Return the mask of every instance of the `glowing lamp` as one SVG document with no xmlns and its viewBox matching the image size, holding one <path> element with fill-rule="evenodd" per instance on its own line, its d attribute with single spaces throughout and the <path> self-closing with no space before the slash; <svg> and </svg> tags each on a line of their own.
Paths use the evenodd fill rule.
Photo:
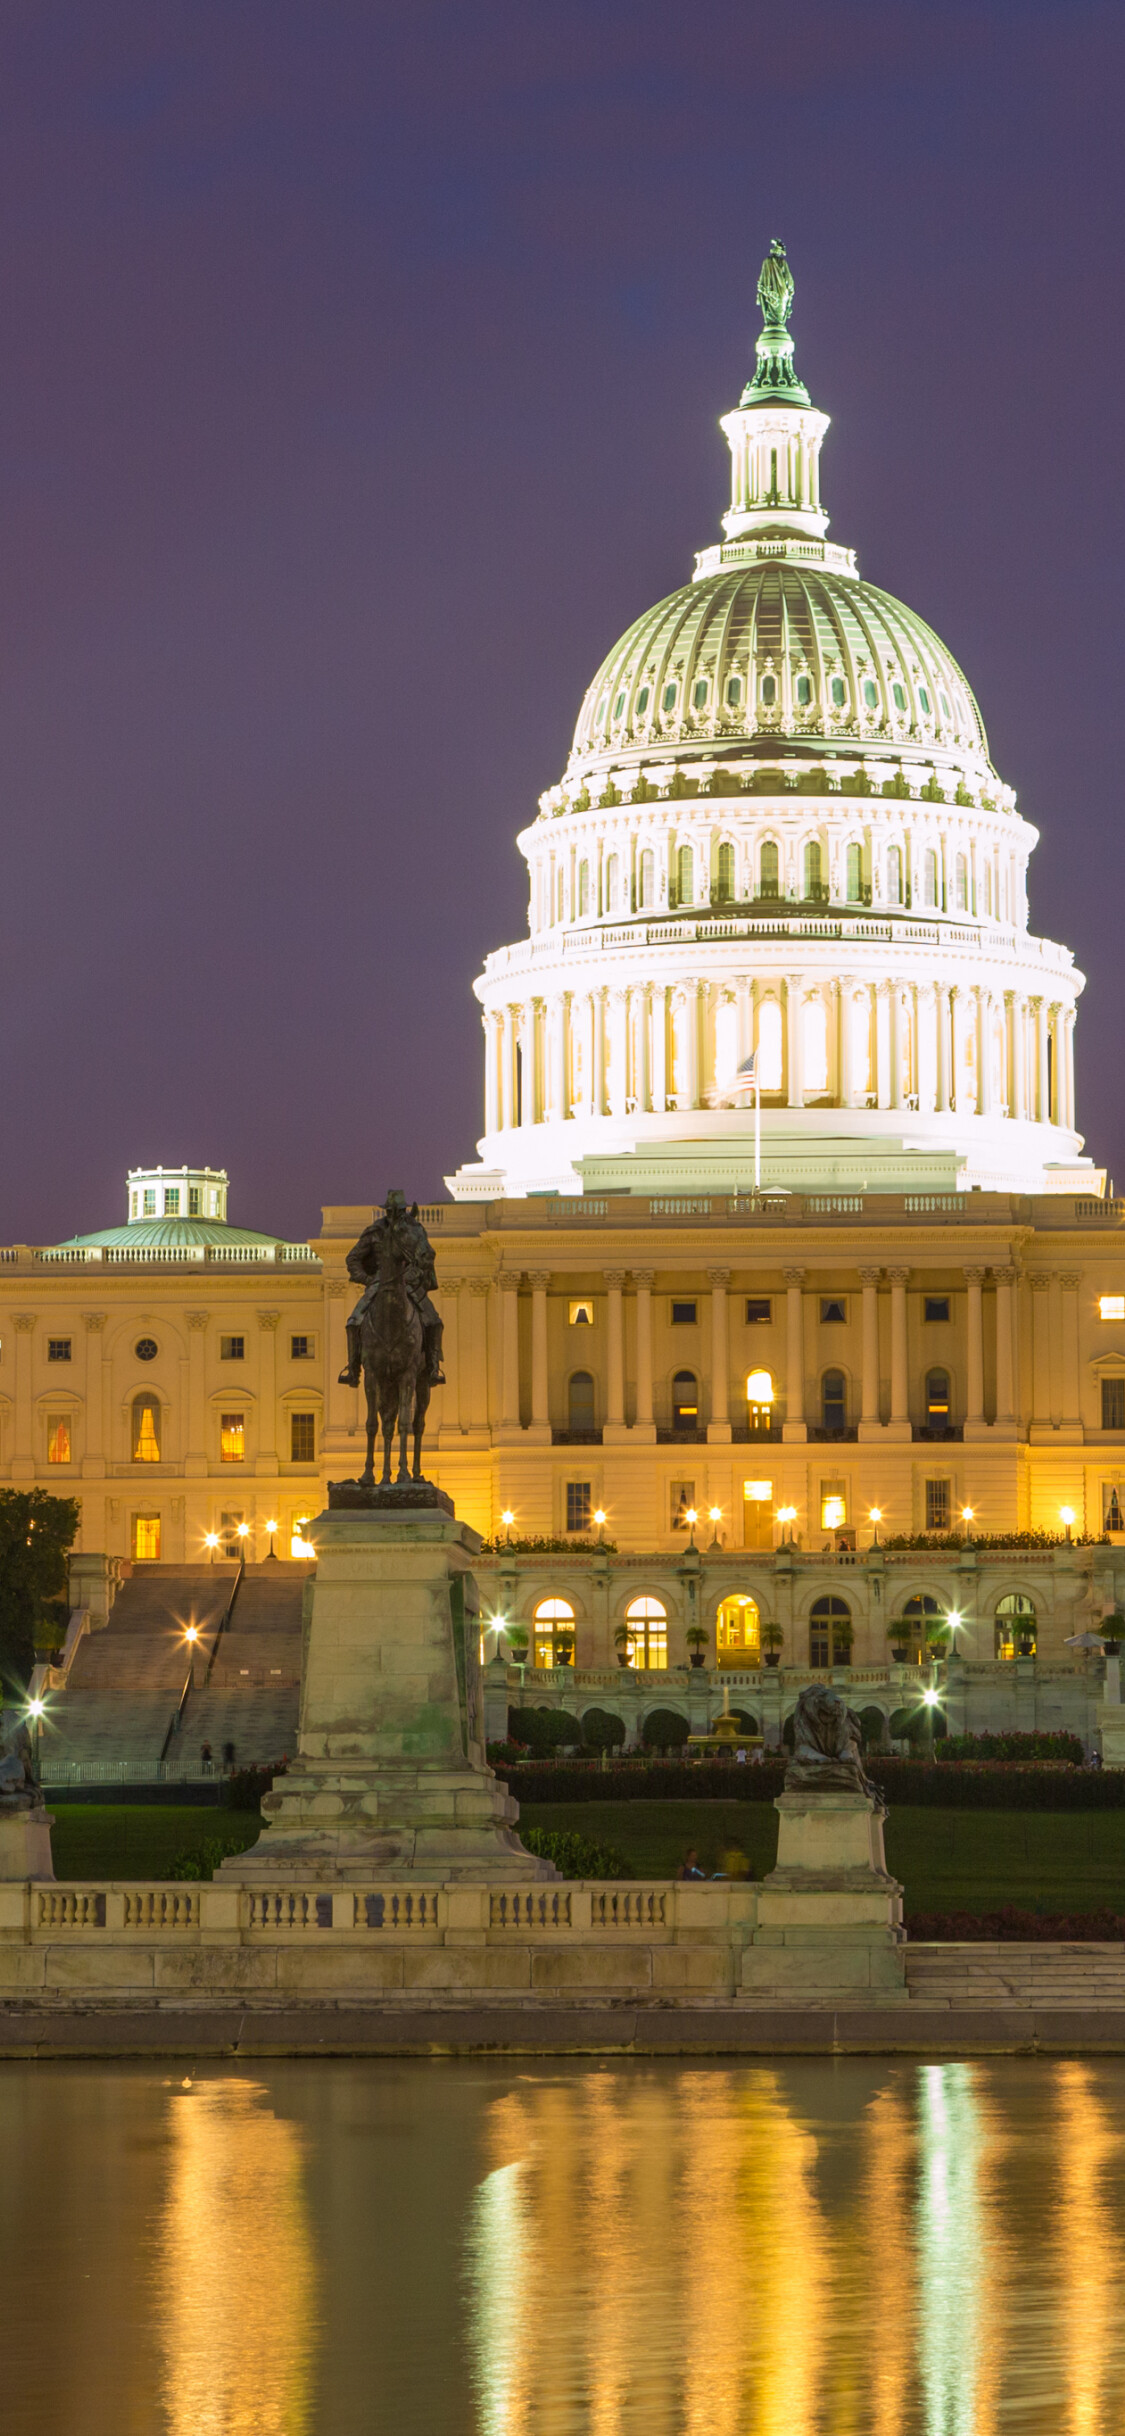
<svg viewBox="0 0 1125 2436">
<path fill-rule="evenodd" d="M 501 1520 L 505 1528 L 510 1528 L 515 1519 L 514 1511 L 509 1508 L 502 1510 Z"/>
<path fill-rule="evenodd" d="M 930 1687 L 922 1692 L 922 1701 L 925 1706 L 932 1709 L 939 1704 L 939 1693 Z"/>
<path fill-rule="evenodd" d="M 873 1506 L 869 1511 L 869 1520 L 876 1525 L 883 1519 L 882 1509 Z"/>
<path fill-rule="evenodd" d="M 204 1545 L 213 1551 L 219 1544 L 219 1538 L 217 1533 L 210 1532 L 204 1535 Z"/>
<path fill-rule="evenodd" d="M 686 1511 L 685 1518 L 690 1527 L 694 1527 L 698 1519 L 698 1511 L 693 1507 L 689 1507 Z"/>
<path fill-rule="evenodd" d="M 961 1510 L 961 1519 L 965 1522 L 971 1522 L 975 1517 L 975 1510 L 970 1506 L 964 1506 Z"/>
<path fill-rule="evenodd" d="M 277 1519 L 267 1521 L 266 1526 L 267 1534 L 275 1535 L 279 1527 Z"/>
<path fill-rule="evenodd" d="M 780 1524 L 790 1525 L 796 1520 L 797 1510 L 793 1505 L 779 1507 L 776 1511 L 776 1518 Z"/>
<path fill-rule="evenodd" d="M 824 1502 L 822 1517 L 824 1527 L 831 1529 L 842 1527 L 846 1517 L 846 1507 L 844 1499 L 839 1496 L 829 1496 Z"/>
<path fill-rule="evenodd" d="M 709 1519 L 715 1524 L 722 1519 L 722 1509 L 717 1506 L 712 1506 L 709 1510 Z"/>
<path fill-rule="evenodd" d="M 605 1524 L 607 1518 L 605 1509 L 599 1507 L 594 1513 L 594 1520 L 596 1525 L 600 1528 Z"/>
<path fill-rule="evenodd" d="M 952 1630 L 956 1630 L 960 1628 L 963 1620 L 961 1612 L 955 1609 L 948 1612 L 947 1619 L 948 1624 Z"/>
<path fill-rule="evenodd" d="M 38 1720 L 42 1718 L 45 1713 L 45 1702 L 40 1698 L 34 1698 L 28 1701 L 27 1715 Z"/>
<path fill-rule="evenodd" d="M 1075 1510 L 1069 1506 L 1062 1506 L 1060 1510 L 1060 1519 L 1069 1531 L 1075 1520 Z"/>
<path fill-rule="evenodd" d="M 193 1644 L 198 1641 L 199 1637 L 198 1628 L 194 1625 L 189 1625 L 184 1628 L 184 1637 L 187 1642 Z"/>
</svg>

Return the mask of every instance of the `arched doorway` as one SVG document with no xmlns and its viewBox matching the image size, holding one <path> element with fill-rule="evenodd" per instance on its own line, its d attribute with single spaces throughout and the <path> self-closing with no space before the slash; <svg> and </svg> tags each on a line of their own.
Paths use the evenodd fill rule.
<svg viewBox="0 0 1125 2436">
<path fill-rule="evenodd" d="M 849 1664 L 854 1636 L 849 1606 L 845 1600 L 833 1595 L 825 1595 L 814 1601 L 810 1611 L 809 1629 L 810 1667 L 845 1666 Z"/>
<path fill-rule="evenodd" d="M 998 1602 L 995 1612 L 995 1652 L 997 1659 L 1013 1659 L 1018 1656 L 1035 1656 L 1037 1647 L 1037 1617 L 1034 1605 L 1024 1592 L 1007 1594 Z"/>
<path fill-rule="evenodd" d="M 628 1636 L 629 1664 L 635 1668 L 658 1670 L 667 1669 L 667 1613 L 663 1603 L 651 1596 L 643 1595 L 632 1600 L 626 1609 L 625 1626 Z"/>
<path fill-rule="evenodd" d="M 721 1602 L 717 1610 L 716 1627 L 717 1661 L 719 1668 L 739 1668 L 758 1667 L 761 1662 L 760 1617 L 758 1606 L 752 1597 L 744 1594 L 732 1594 Z"/>
<path fill-rule="evenodd" d="M 557 1596 L 540 1601 L 534 1610 L 534 1662 L 537 1667 L 547 1668 L 573 1663 L 575 1626 L 574 1610 L 571 1604 Z"/>
</svg>

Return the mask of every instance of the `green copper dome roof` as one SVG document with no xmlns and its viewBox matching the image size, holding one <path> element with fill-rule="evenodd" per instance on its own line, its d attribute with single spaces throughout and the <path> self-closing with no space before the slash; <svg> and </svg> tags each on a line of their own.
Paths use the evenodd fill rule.
<svg viewBox="0 0 1125 2436">
<path fill-rule="evenodd" d="M 285 1239 L 259 1232 L 216 1222 L 182 1218 L 162 1218 L 135 1222 L 72 1237 L 52 1248 L 62 1251 L 91 1247 L 118 1248 L 141 1253 L 151 1248 L 188 1249 L 202 1246 L 215 1249 L 253 1247 L 272 1247 Z"/>
</svg>

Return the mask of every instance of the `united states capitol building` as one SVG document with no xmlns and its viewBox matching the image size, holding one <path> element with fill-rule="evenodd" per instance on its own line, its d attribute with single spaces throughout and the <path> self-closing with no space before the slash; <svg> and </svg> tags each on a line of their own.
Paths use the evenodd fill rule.
<svg viewBox="0 0 1125 2436">
<path fill-rule="evenodd" d="M 447 1376 L 432 1405 L 426 1465 L 491 1550 L 480 1561 L 494 1725 L 510 1699 L 612 1712 L 634 1733 L 656 1705 L 707 1727 L 723 1695 L 760 1725 L 779 1719 L 811 1672 L 845 1669 L 857 1705 L 896 1715 L 909 1700 L 928 1623 L 958 1615 L 948 1701 L 952 1722 L 1094 1726 L 1101 1664 L 1067 1645 L 1125 1597 L 1125 1216 L 1077 1130 L 1072 1045 L 1082 977 L 1069 949 L 1031 931 L 1027 875 L 1037 835 L 995 767 L 969 679 L 921 616 L 863 578 L 852 547 L 830 538 L 820 459 L 829 426 L 795 368 L 789 268 L 776 247 L 762 271 L 756 365 L 722 426 L 731 458 L 731 502 L 687 582 L 638 618 L 604 658 L 581 704 L 568 765 L 519 836 L 529 875 L 528 937 L 491 953 L 476 987 L 483 1020 L 483 1129 L 476 1159 L 449 1175 L 449 1200 L 422 1211 L 437 1257 Z M 371 1208 L 329 1208 L 306 1245 L 229 1223 L 225 1172 L 182 1166 L 132 1172 L 121 1226 L 54 1245 L 0 1251 L 0 1469 L 5 1480 L 77 1496 L 82 1510 L 76 1577 L 108 1612 L 122 1574 L 231 1559 L 306 1567 L 327 1479 L 352 1476 L 364 1457 L 359 1395 L 338 1382 L 353 1299 L 343 1263 Z"/>
</svg>

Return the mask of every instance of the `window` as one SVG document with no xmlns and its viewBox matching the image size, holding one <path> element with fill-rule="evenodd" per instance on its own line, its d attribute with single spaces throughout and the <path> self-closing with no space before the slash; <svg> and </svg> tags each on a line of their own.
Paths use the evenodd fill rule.
<svg viewBox="0 0 1125 2436">
<path fill-rule="evenodd" d="M 309 1360 L 315 1357 L 315 1341 L 312 1336 L 305 1334 L 292 1334 L 290 1341 L 290 1355 L 292 1360 Z"/>
<path fill-rule="evenodd" d="M 586 1532 L 590 1529 L 592 1510 L 592 1484 L 588 1481 L 571 1481 L 566 1484 L 566 1530 L 571 1533 Z"/>
<path fill-rule="evenodd" d="M 939 694 L 939 699 L 942 716 L 946 721 L 950 720 L 951 714 L 948 699 L 943 690 Z"/>
<path fill-rule="evenodd" d="M 924 1297 L 924 1322 L 929 1323 L 948 1323 L 950 1319 L 950 1298 L 946 1296 L 928 1296 Z"/>
<path fill-rule="evenodd" d="M 888 849 L 886 895 L 889 904 L 901 904 L 903 899 L 902 854 L 899 846 L 892 846 Z"/>
<path fill-rule="evenodd" d="M 949 1531 L 951 1524 L 951 1482 L 947 1479 L 927 1479 L 925 1483 L 925 1530 L 931 1533 L 943 1533 Z"/>
<path fill-rule="evenodd" d="M 1125 1321 L 1125 1295 L 1107 1295 L 1099 1297 L 1099 1316 L 1104 1321 Z"/>
<path fill-rule="evenodd" d="M 901 683 L 895 682 L 892 687 L 892 697 L 895 709 L 901 714 L 905 713 L 907 706 L 906 692 Z"/>
<path fill-rule="evenodd" d="M 735 890 L 735 854 L 733 845 L 728 842 L 720 845 L 717 860 L 717 898 L 720 903 L 729 903 L 733 901 Z"/>
<path fill-rule="evenodd" d="M 189 1217 L 199 1218 L 202 1214 L 202 1192 L 200 1187 L 188 1187 L 188 1213 Z"/>
<path fill-rule="evenodd" d="M 998 1659 L 1012 1659 L 1018 1656 L 1035 1656 L 1037 1640 L 1037 1621 L 1035 1607 L 1023 1592 L 1009 1594 L 999 1601 L 995 1613 L 995 1654 Z"/>
<path fill-rule="evenodd" d="M 68 1465 L 71 1461 L 71 1436 L 69 1415 L 47 1415 L 47 1455 L 49 1464 Z"/>
<path fill-rule="evenodd" d="M 863 847 L 855 842 L 847 847 L 847 900 L 852 903 L 862 902 L 863 890 Z"/>
<path fill-rule="evenodd" d="M 676 705 L 677 691 L 676 683 L 672 682 L 665 686 L 662 699 L 662 707 L 665 713 L 673 711 Z"/>
<path fill-rule="evenodd" d="M 695 682 L 693 693 L 693 705 L 696 710 L 701 710 L 706 706 L 709 688 L 706 679 L 701 679 Z"/>
<path fill-rule="evenodd" d="M 616 854 L 611 854 L 607 859 L 605 866 L 605 909 L 610 912 L 617 912 L 619 908 L 619 860 Z"/>
<path fill-rule="evenodd" d="M 613 716 L 615 720 L 620 720 L 623 712 L 626 698 L 624 692 L 620 692 L 616 698 L 614 705 Z"/>
<path fill-rule="evenodd" d="M 729 707 L 734 708 L 741 704 L 742 694 L 742 682 L 740 677 L 736 675 L 728 679 L 726 689 L 726 700 Z"/>
<path fill-rule="evenodd" d="M 588 1371 L 580 1370 L 571 1375 L 568 1388 L 568 1429 L 571 1434 L 592 1435 L 596 1428 L 594 1379 Z"/>
<path fill-rule="evenodd" d="M 220 1423 L 220 1454 L 222 1462 L 242 1462 L 245 1458 L 245 1417 L 242 1412 L 222 1413 Z"/>
<path fill-rule="evenodd" d="M 761 848 L 760 881 L 760 895 L 767 899 L 777 899 L 779 892 L 779 853 L 777 844 L 772 841 L 766 841 Z"/>
<path fill-rule="evenodd" d="M 220 1358 L 225 1361 L 242 1361 L 245 1357 L 245 1338 L 241 1335 L 222 1335 L 220 1339 Z"/>
<path fill-rule="evenodd" d="M 161 1517 L 154 1514 L 135 1514 L 132 1519 L 132 1555 L 134 1560 L 140 1562 L 159 1562 L 161 1551 Z"/>
<path fill-rule="evenodd" d="M 641 1596 L 632 1600 L 626 1610 L 625 1621 L 629 1634 L 629 1661 L 632 1666 L 652 1670 L 662 1670 L 667 1668 L 667 1616 L 663 1604 L 653 1597 Z"/>
<path fill-rule="evenodd" d="M 310 1463 L 316 1461 L 316 1415 L 311 1412 L 290 1412 L 290 1460 L 295 1463 Z"/>
<path fill-rule="evenodd" d="M 694 897 L 693 853 L 690 846 L 681 846 L 678 851 L 677 860 L 677 889 L 678 901 L 682 904 L 690 904 Z"/>
<path fill-rule="evenodd" d="M 812 703 L 812 681 L 807 675 L 802 675 L 797 678 L 796 689 L 796 698 L 799 707 L 806 708 Z"/>
<path fill-rule="evenodd" d="M 958 854 L 955 861 L 955 899 L 956 909 L 960 911 L 968 911 L 968 887 L 967 868 L 965 856 Z"/>
<path fill-rule="evenodd" d="M 732 1595 L 719 1604 L 716 1621 L 717 1658 L 719 1667 L 757 1667 L 760 1663 L 760 1614 L 756 1602 L 747 1595 Z"/>
<path fill-rule="evenodd" d="M 822 855 L 820 842 L 814 840 L 807 844 L 804 851 L 804 893 L 806 898 L 811 899 L 819 896 L 822 884 L 821 877 Z"/>
<path fill-rule="evenodd" d="M 693 1300 L 673 1300 L 671 1306 L 671 1324 L 676 1325 L 695 1325 L 697 1320 L 697 1303 Z"/>
<path fill-rule="evenodd" d="M 552 1667 L 557 1663 L 572 1663 L 574 1647 L 574 1608 L 562 1598 L 548 1598 L 539 1602 L 534 1612 L 534 1662 L 537 1667 Z"/>
<path fill-rule="evenodd" d="M 847 1314 L 846 1307 L 846 1299 L 842 1297 L 821 1297 L 820 1314 L 821 1324 L 831 1324 L 846 1323 Z"/>
<path fill-rule="evenodd" d="M 672 1427 L 677 1432 L 693 1433 L 697 1430 L 699 1422 L 698 1389 L 697 1382 L 693 1374 L 685 1370 L 676 1372 L 672 1385 Z"/>
<path fill-rule="evenodd" d="M 178 1216 L 180 1212 L 180 1189 L 176 1187 L 166 1187 L 164 1198 L 164 1216 Z"/>
<path fill-rule="evenodd" d="M 931 713 L 931 702 L 929 692 L 925 686 L 920 686 L 918 692 L 919 705 L 924 715 L 929 717 Z"/>
<path fill-rule="evenodd" d="M 224 1557 L 238 1559 L 244 1550 L 239 1528 L 245 1518 L 241 1512 L 224 1511 L 220 1517 L 219 1540 Z"/>
<path fill-rule="evenodd" d="M 295 1519 L 292 1524 L 290 1546 L 290 1556 L 294 1559 L 305 1559 L 315 1556 L 315 1546 L 303 1537 L 310 1517 L 304 1516 Z"/>
<path fill-rule="evenodd" d="M 135 1358 L 146 1363 L 156 1358 L 158 1350 L 156 1341 L 150 1337 L 145 1336 L 137 1340 L 134 1347 Z"/>
<path fill-rule="evenodd" d="M 838 1597 L 829 1595 L 817 1598 L 810 1611 L 810 1641 L 809 1664 L 818 1668 L 848 1664 L 853 1640 L 850 1610 L 846 1602 Z"/>
<path fill-rule="evenodd" d="M 833 1368 L 823 1374 L 821 1387 L 822 1427 L 828 1435 L 841 1435 L 846 1427 L 846 1383 L 844 1373 Z"/>
<path fill-rule="evenodd" d="M 767 1550 L 773 1546 L 773 1483 L 768 1480 L 750 1480 L 743 1483 L 744 1546 L 750 1549 Z"/>
<path fill-rule="evenodd" d="M 944 1369 L 934 1368 L 926 1373 L 925 1387 L 926 1425 L 931 1434 L 946 1435 L 950 1425 L 950 1385 L 948 1373 Z"/>
<path fill-rule="evenodd" d="M 654 856 L 651 849 L 644 849 L 640 857 L 639 870 L 639 904 L 641 910 L 651 910 L 655 902 L 654 869 Z"/>
<path fill-rule="evenodd" d="M 771 707 L 776 703 L 777 695 L 777 686 L 775 676 L 766 674 L 761 681 L 760 696 L 762 704 L 767 707 Z"/>
<path fill-rule="evenodd" d="M 821 1481 L 820 1502 L 821 1527 L 831 1531 L 837 1531 L 847 1527 L 847 1496 L 845 1484 L 841 1481 Z"/>
<path fill-rule="evenodd" d="M 588 861 L 584 860 L 579 864 L 578 877 L 578 913 L 580 918 L 588 915 L 590 908 L 590 874 Z"/>
<path fill-rule="evenodd" d="M 147 1217 L 155 1215 L 156 1205 L 155 1188 L 145 1188 L 143 1195 L 143 1214 Z"/>
<path fill-rule="evenodd" d="M 72 1355 L 72 1339 L 68 1337 L 49 1337 L 47 1356 L 49 1362 L 70 1362 Z"/>
<path fill-rule="evenodd" d="M 673 1531 L 689 1529 L 687 1515 L 695 1510 L 695 1481 L 674 1480 L 670 1484 L 670 1527 Z"/>
<path fill-rule="evenodd" d="M 770 1323 L 772 1318 L 772 1303 L 769 1297 L 746 1298 L 745 1307 L 745 1319 L 747 1325 Z"/>
<path fill-rule="evenodd" d="M 938 901 L 938 868 L 936 851 L 927 848 L 923 861 L 923 896 L 925 907 L 936 908 Z"/>
<path fill-rule="evenodd" d="M 132 1459 L 136 1462 L 160 1462 L 160 1406 L 152 1396 L 140 1395 L 134 1399 L 132 1409 Z"/>
<path fill-rule="evenodd" d="M 1125 1533 L 1125 1490 L 1118 1483 L 1105 1483 L 1103 1487 L 1103 1530 L 1113 1533 Z"/>
<path fill-rule="evenodd" d="M 641 688 L 637 697 L 636 708 L 638 715 L 643 715 L 648 709 L 650 697 L 650 688 L 646 685 Z"/>
<path fill-rule="evenodd" d="M 830 690 L 830 697 L 833 708 L 839 709 L 844 707 L 846 700 L 846 687 L 845 682 L 840 676 L 835 676 L 831 679 Z"/>
<path fill-rule="evenodd" d="M 1125 1377 L 1103 1379 L 1101 1383 L 1101 1425 L 1103 1430 L 1110 1431 L 1125 1430 Z"/>
<path fill-rule="evenodd" d="M 568 1308 L 568 1318 L 570 1326 L 586 1325 L 591 1327 L 594 1323 L 594 1305 L 591 1299 L 579 1299 L 570 1301 Z"/>
<path fill-rule="evenodd" d="M 878 705 L 878 691 L 876 682 L 871 679 L 866 679 L 863 685 L 863 699 L 865 707 L 870 711 L 874 711 Z"/>
<path fill-rule="evenodd" d="M 771 1372 L 765 1368 L 755 1368 L 748 1376 L 746 1389 L 749 1427 L 752 1434 L 768 1434 L 772 1426 L 775 1391 Z"/>
</svg>

